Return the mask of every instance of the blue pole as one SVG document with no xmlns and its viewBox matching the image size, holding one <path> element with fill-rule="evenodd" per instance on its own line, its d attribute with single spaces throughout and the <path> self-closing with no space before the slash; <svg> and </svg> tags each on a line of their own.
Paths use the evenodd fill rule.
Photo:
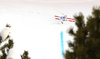
<svg viewBox="0 0 100 59">
<path fill-rule="evenodd" d="M 63 32 L 62 30 L 60 34 L 61 36 L 61 45 L 62 53 L 63 59 L 64 59 L 64 49 L 63 38 Z"/>
</svg>

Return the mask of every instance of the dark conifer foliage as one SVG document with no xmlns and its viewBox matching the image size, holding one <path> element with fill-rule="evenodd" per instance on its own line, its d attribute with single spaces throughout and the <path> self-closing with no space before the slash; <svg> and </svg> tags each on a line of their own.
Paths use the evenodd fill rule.
<svg viewBox="0 0 100 59">
<path fill-rule="evenodd" d="M 25 52 L 21 55 L 21 59 L 30 59 L 30 57 L 28 55 L 28 51 L 23 51 Z"/>
<path fill-rule="evenodd" d="M 7 39 L 8 41 L 8 43 L 4 43 L 4 45 L 2 47 L 1 45 L 4 41 L 2 41 L 2 37 L 0 35 L 0 40 L 3 42 L 0 42 L 0 59 L 7 59 L 8 54 L 9 56 L 9 51 L 12 47 L 13 49 L 14 44 L 13 40 L 9 38 L 11 37 L 8 35 L 5 40 L 6 41 Z M 21 59 L 30 59 L 30 57 L 28 57 L 28 51 L 24 51 L 23 55 L 21 55 Z M 8 24 L 5 26 L 10 28 L 11 26 Z M 9 57 L 9 59 L 10 59 L 10 58 Z"/>
<path fill-rule="evenodd" d="M 6 43 L 2 46 L 0 46 L 0 50 L 1 51 L 0 58 L 1 59 L 7 59 L 8 53 L 11 48 L 13 48 L 14 43 L 12 39 L 11 40 L 9 34 L 8 37 L 5 39 L 8 40 L 8 43 Z M 11 27 L 11 26 L 7 24 L 6 27 Z M 3 43 L 4 42 L 0 42 L 0 45 Z"/>
<path fill-rule="evenodd" d="M 87 17 L 87 24 L 84 23 L 84 17 L 82 13 L 79 13 L 79 15 L 75 15 L 74 18 L 76 22 L 75 23 L 78 29 L 77 30 L 75 34 L 73 30 L 74 29 L 70 29 L 69 34 L 73 35 L 74 37 L 74 42 L 70 42 L 68 43 L 70 48 L 73 50 L 71 51 L 66 51 L 65 58 L 66 59 L 100 59 L 100 8 L 98 7 L 93 7 L 92 15 Z"/>
</svg>

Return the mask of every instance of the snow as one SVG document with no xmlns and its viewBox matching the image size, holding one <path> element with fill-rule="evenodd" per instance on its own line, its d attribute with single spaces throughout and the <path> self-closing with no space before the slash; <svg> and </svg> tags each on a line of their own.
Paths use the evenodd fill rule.
<svg viewBox="0 0 100 59">
<path fill-rule="evenodd" d="M 1 29 L 0 35 L 2 38 L 2 40 L 3 42 L 10 33 L 10 28 L 9 27 L 5 27 L 2 31 Z"/>
<path fill-rule="evenodd" d="M 73 18 L 73 15 L 81 11 L 85 16 L 85 20 L 86 20 L 86 16 L 90 14 L 92 10 L 93 5 L 99 5 L 99 1 L 97 2 L 91 1 L 93 2 L 63 2 L 48 2 L 44 0 L 43 2 L 42 0 L 36 1 L 30 1 L 24 0 L 18 1 L 20 0 L 13 1 L 8 0 L 10 1 L 3 0 L 5 1 L 0 1 L 0 18 L 1 22 L 0 23 L 0 27 L 4 27 L 8 22 L 11 26 L 11 34 L 10 32 L 11 37 L 14 41 L 14 44 L 13 53 L 11 53 L 11 57 L 14 52 L 14 59 L 20 59 L 20 55 L 23 54 L 24 50 L 28 50 L 29 51 L 29 55 L 31 58 L 32 59 L 62 59 L 61 45 L 60 38 L 60 32 L 63 31 L 64 33 L 64 50 L 69 49 L 67 45 L 68 40 L 72 40 L 73 37 L 69 36 L 68 31 L 70 27 L 73 27 L 75 31 L 76 29 L 75 24 L 73 23 L 68 22 L 64 22 L 64 24 L 51 24 L 53 23 L 60 22 L 55 20 L 54 16 L 57 15 L 59 16 L 63 14 L 60 13 L 63 13 L 67 15 L 67 17 L 69 17 Z M 55 0 L 57 1 L 59 0 Z M 76 0 L 78 1 L 80 0 Z"/>
</svg>

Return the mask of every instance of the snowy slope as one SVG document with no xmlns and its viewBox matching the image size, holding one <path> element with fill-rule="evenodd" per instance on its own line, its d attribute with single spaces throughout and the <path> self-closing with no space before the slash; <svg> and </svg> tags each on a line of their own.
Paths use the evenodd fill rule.
<svg viewBox="0 0 100 59">
<path fill-rule="evenodd" d="M 61 51 L 60 33 L 60 31 L 62 31 L 64 32 L 64 46 L 65 50 L 68 49 L 67 42 L 68 40 L 72 40 L 73 37 L 70 37 L 69 34 L 66 33 L 67 30 L 67 33 L 70 27 L 74 27 L 76 31 L 75 23 L 66 22 L 65 21 L 63 25 L 57 24 L 53 24 L 51 23 L 56 23 L 54 16 L 57 15 L 63 15 L 60 13 L 63 13 L 67 15 L 67 17 L 69 17 L 73 18 L 73 15 L 76 13 L 81 12 L 85 15 L 85 19 L 87 15 L 91 14 L 92 8 L 95 5 L 99 5 L 100 1 L 98 0 L 97 0 L 98 2 L 93 1 L 95 0 L 89 1 L 82 1 L 76 0 L 80 2 L 74 2 L 76 1 L 71 2 L 63 0 L 64 1 L 57 0 L 53 1 L 37 0 L 32 1 L 34 0 L 14 0 L 16 1 L 8 0 L 10 1 L 4 0 L 2 1 L 0 0 L 0 18 L 1 22 L 0 23 L 0 27 L 2 27 L 7 23 L 11 24 L 11 38 L 13 38 L 14 42 L 14 50 L 15 59 L 20 59 L 20 54 L 21 54 L 25 51 L 23 50 L 27 50 L 29 51 L 29 55 L 31 58 L 32 59 L 60 59 L 62 58 Z"/>
</svg>

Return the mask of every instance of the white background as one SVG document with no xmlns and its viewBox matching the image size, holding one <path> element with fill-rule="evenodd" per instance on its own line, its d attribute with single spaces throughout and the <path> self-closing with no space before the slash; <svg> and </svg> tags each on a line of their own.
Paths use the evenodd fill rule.
<svg viewBox="0 0 100 59">
<path fill-rule="evenodd" d="M 54 17 L 55 15 L 62 16 L 61 12 L 62 13 L 63 13 L 69 17 L 73 18 L 73 15 L 78 14 L 80 12 L 82 12 L 85 16 L 85 22 L 88 15 L 91 15 L 92 7 L 95 6 L 100 6 L 100 1 L 98 0 L 65 0 L 54 0 L 56 1 L 50 0 L 0 0 L 0 29 L 3 29 L 7 23 L 11 25 L 11 37 L 14 41 L 14 47 L 12 53 L 12 57 L 13 55 L 14 59 L 20 59 L 20 55 L 25 51 L 23 50 L 27 50 L 29 51 L 29 55 L 31 58 L 32 59 L 62 59 L 61 50 L 60 33 L 62 30 L 64 33 L 64 48 L 65 50 L 68 49 L 68 48 L 67 44 L 68 40 L 72 40 L 73 37 L 68 35 L 67 33 L 70 27 L 72 27 L 76 30 L 75 24 L 70 22 L 64 22 L 64 24 L 53 24 L 51 23 L 55 23 L 60 21 L 56 21 Z"/>
</svg>

